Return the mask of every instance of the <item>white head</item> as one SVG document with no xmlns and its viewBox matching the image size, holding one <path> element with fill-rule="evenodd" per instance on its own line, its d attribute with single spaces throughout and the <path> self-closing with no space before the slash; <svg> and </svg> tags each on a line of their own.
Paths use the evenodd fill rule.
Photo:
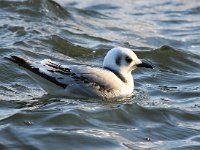
<svg viewBox="0 0 200 150">
<path fill-rule="evenodd" d="M 139 59 L 133 51 L 127 48 L 119 47 L 115 47 L 117 48 L 114 48 L 109 51 L 108 52 L 104 59 L 103 66 L 105 68 L 107 68 L 116 72 L 119 73 L 125 77 L 131 74 L 131 70 L 132 71 L 138 67 L 154 68 L 149 64 L 145 63 L 144 63 Z"/>
</svg>

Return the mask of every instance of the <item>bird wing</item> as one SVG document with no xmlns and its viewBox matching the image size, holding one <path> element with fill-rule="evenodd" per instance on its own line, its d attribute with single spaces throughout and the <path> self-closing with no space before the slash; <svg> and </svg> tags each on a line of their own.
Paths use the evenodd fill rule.
<svg viewBox="0 0 200 150">
<path fill-rule="evenodd" d="M 119 80 L 115 74 L 110 71 L 106 70 L 106 69 L 87 66 L 81 65 L 69 65 L 71 66 L 65 65 L 61 65 L 52 61 L 48 59 L 43 60 L 39 63 L 34 63 L 17 56 L 12 56 L 8 59 L 22 67 L 29 70 L 30 71 L 63 88 L 68 88 L 66 87 L 71 86 L 77 84 L 82 88 L 86 88 L 91 87 L 100 91 L 104 90 L 109 91 L 113 89 L 114 88 L 119 88 L 120 82 L 119 84 Z M 109 79 L 111 78 L 112 80 Z"/>
<path fill-rule="evenodd" d="M 84 65 L 69 65 L 71 66 L 65 65 L 61 65 L 51 61 L 52 60 L 43 60 L 42 63 L 44 65 L 47 67 L 50 67 L 48 71 L 49 72 L 50 71 L 51 72 L 51 76 L 55 76 L 56 80 L 60 83 L 62 83 L 66 84 L 66 87 L 71 85 L 74 84 L 78 84 L 78 85 L 86 88 L 88 87 L 97 88 L 101 91 L 102 90 L 110 90 L 117 87 L 116 86 L 116 85 L 109 78 L 111 75 L 113 80 L 118 80 L 117 76 L 113 73 L 110 71 L 106 70 L 102 68 L 93 67 Z M 43 70 L 44 72 L 47 70 Z"/>
</svg>

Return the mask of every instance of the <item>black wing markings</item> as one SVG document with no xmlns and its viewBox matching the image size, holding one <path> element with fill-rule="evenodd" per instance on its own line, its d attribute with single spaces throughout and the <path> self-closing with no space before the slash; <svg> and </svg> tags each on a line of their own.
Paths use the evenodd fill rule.
<svg viewBox="0 0 200 150">
<path fill-rule="evenodd" d="M 65 88 L 69 85 L 61 83 L 57 81 L 54 77 L 48 75 L 40 71 L 39 68 L 36 67 L 32 65 L 32 63 L 27 61 L 24 59 L 20 57 L 16 56 L 11 56 L 10 58 L 6 58 L 13 62 L 19 65 L 20 66 L 21 66 L 26 69 L 29 70 L 34 73 L 50 81 L 63 88 Z"/>
<path fill-rule="evenodd" d="M 70 68 L 63 67 L 62 65 L 53 63 L 54 62 L 48 61 L 48 63 L 43 65 L 44 66 L 46 65 L 52 68 L 53 69 L 47 69 L 47 71 L 54 73 L 52 72 L 56 72 L 59 73 L 63 75 L 69 76 L 77 82 L 82 82 L 86 84 L 92 84 L 92 86 L 99 87 L 99 91 L 104 91 L 102 90 L 110 91 L 111 89 L 102 84 L 100 84 L 97 82 L 90 80 L 86 77 L 82 75 L 86 74 L 90 74 L 88 73 L 76 73 L 72 72 Z M 46 79 L 63 88 L 65 88 L 70 84 L 62 83 L 56 79 L 60 79 L 61 80 L 65 78 L 63 77 L 57 77 L 57 78 L 46 74 L 43 72 L 41 72 L 39 68 L 35 67 L 32 63 L 20 57 L 16 56 L 12 56 L 8 58 L 6 58 L 13 62 L 26 69 L 29 70 L 34 73 Z"/>
</svg>

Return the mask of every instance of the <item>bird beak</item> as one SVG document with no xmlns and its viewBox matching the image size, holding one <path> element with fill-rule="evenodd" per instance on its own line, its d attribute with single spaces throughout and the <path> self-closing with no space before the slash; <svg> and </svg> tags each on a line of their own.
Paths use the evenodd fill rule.
<svg viewBox="0 0 200 150">
<path fill-rule="evenodd" d="M 153 66 L 151 64 L 144 62 L 139 63 L 141 64 L 137 64 L 137 67 L 142 67 L 149 68 L 153 69 Z"/>
</svg>

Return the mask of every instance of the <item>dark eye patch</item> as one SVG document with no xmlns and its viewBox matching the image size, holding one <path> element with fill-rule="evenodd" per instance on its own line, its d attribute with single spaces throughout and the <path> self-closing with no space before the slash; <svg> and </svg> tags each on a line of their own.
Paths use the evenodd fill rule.
<svg viewBox="0 0 200 150">
<path fill-rule="evenodd" d="M 132 59 L 128 56 L 126 56 L 125 59 L 127 63 L 131 63 L 132 61 Z"/>
<path fill-rule="evenodd" d="M 119 55 L 117 56 L 115 61 L 118 66 L 120 66 L 121 62 L 121 56 Z"/>
</svg>

